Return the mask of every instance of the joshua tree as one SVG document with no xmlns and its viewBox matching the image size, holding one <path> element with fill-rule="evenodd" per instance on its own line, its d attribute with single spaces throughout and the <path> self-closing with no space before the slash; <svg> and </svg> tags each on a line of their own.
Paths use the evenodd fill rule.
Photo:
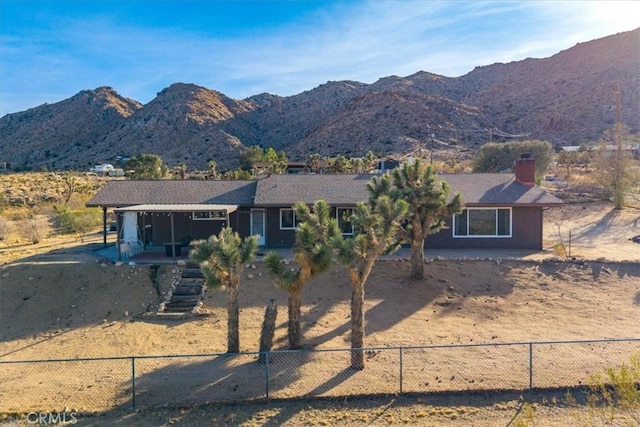
<svg viewBox="0 0 640 427">
<path fill-rule="evenodd" d="M 414 278 L 419 279 L 424 278 L 424 246 L 425 240 L 429 234 L 433 234 L 445 227 L 445 218 L 462 211 L 463 207 L 461 196 L 457 194 L 449 200 L 450 187 L 446 182 L 439 180 L 433 167 L 418 159 L 413 162 L 407 163 L 392 172 L 393 182 L 393 188 L 389 191 L 394 200 L 405 200 L 409 205 L 409 211 L 403 237 L 404 241 L 411 244 L 411 273 Z M 382 194 L 390 189 L 386 187 L 372 190 L 377 194 Z"/>
<path fill-rule="evenodd" d="M 295 349 L 299 347 L 300 337 L 300 318 L 301 294 L 304 286 L 313 276 L 326 271 L 332 264 L 332 250 L 329 244 L 330 240 L 340 234 L 336 219 L 332 217 L 330 207 L 323 199 L 315 202 L 312 210 L 305 204 L 301 202 L 296 203 L 294 207 L 295 219 L 297 223 L 297 228 L 295 232 L 295 243 L 293 248 L 294 258 L 298 266 L 292 271 L 281 256 L 274 252 L 270 252 L 265 256 L 264 263 L 271 274 L 277 278 L 277 286 L 288 292 L 288 339 L 290 348 Z"/>
<path fill-rule="evenodd" d="M 210 160 L 208 163 L 208 170 L 207 179 L 211 179 L 216 180 L 219 178 L 219 174 L 217 170 L 217 164 L 214 160 Z"/>
<path fill-rule="evenodd" d="M 194 248 L 190 254 L 190 258 L 199 263 L 205 278 L 205 282 L 208 287 L 215 287 L 227 290 L 227 310 L 228 318 L 227 327 L 228 353 L 239 353 L 239 288 L 240 276 L 244 268 L 244 264 L 253 260 L 258 247 L 257 238 L 253 236 L 241 239 L 239 235 L 230 228 L 224 227 L 217 236 L 213 235 L 207 239 L 198 241 L 194 244 Z"/>
<path fill-rule="evenodd" d="M 264 363 L 266 359 L 266 353 L 271 351 L 275 331 L 275 327 L 277 316 L 277 304 L 275 299 L 270 299 L 265 310 L 264 318 L 261 330 L 259 349 L 260 355 L 259 353 L 258 363 Z"/>
<path fill-rule="evenodd" d="M 383 187 L 389 188 L 389 183 L 380 181 L 389 181 L 389 174 L 382 177 L 373 177 L 367 186 L 370 193 L 369 203 L 359 202 L 350 219 L 354 230 L 354 236 L 350 239 L 343 239 L 341 235 L 333 239 L 332 243 L 336 251 L 338 261 L 344 265 L 348 266 L 352 289 L 351 302 L 351 367 L 360 370 L 364 369 L 364 357 L 362 349 L 364 345 L 364 286 L 378 257 L 384 253 L 395 249 L 399 240 L 397 235 L 401 230 L 401 224 L 408 212 L 408 204 L 402 200 L 393 200 L 387 195 L 378 195 L 376 189 Z"/>
</svg>

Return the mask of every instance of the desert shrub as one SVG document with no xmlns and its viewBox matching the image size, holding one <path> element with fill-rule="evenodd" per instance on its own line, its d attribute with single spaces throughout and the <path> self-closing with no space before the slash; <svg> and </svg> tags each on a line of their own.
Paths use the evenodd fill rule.
<svg viewBox="0 0 640 427">
<path fill-rule="evenodd" d="M 536 424 L 536 416 L 534 406 L 524 401 L 522 404 L 521 410 L 517 417 L 513 421 L 512 425 L 515 427 L 527 427 L 532 426 Z"/>
<path fill-rule="evenodd" d="M 83 241 L 85 234 L 100 225 L 102 220 L 101 211 L 98 209 L 88 209 L 88 208 L 73 210 L 66 206 L 62 207 L 56 207 L 57 215 L 56 220 L 56 224 L 60 232 L 67 234 L 75 234 L 77 240 Z"/>
<path fill-rule="evenodd" d="M 590 392 L 587 400 L 591 415 L 596 422 L 601 422 L 607 425 L 640 425 L 640 352 L 632 356 L 629 363 L 624 363 L 618 368 L 607 368 L 605 376 L 599 374 L 592 376 L 590 384 Z"/>
<path fill-rule="evenodd" d="M 11 232 L 11 224 L 9 220 L 2 216 L 0 216 L 0 241 L 5 240 L 6 240 Z"/>
<path fill-rule="evenodd" d="M 46 218 L 40 217 L 36 217 L 23 220 L 19 226 L 19 228 L 23 237 L 33 244 L 39 243 L 46 238 L 48 231 L 48 223 Z"/>
</svg>

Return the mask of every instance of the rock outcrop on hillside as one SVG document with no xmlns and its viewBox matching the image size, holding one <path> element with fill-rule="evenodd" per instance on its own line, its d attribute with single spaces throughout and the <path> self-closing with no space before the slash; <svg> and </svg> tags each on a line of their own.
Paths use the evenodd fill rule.
<svg viewBox="0 0 640 427">
<path fill-rule="evenodd" d="M 285 97 L 264 93 L 241 100 L 234 100 L 218 92 L 192 84 L 176 83 L 158 93 L 157 97 L 145 105 L 122 97 L 109 87 L 83 91 L 63 101 L 0 117 L 0 162 L 7 162 L 10 169 L 85 169 L 96 163 L 113 162 L 117 155 L 133 156 L 145 153 L 159 154 L 170 167 L 184 162 L 190 169 L 205 168 L 208 160 L 215 160 L 221 169 L 236 168 L 238 153 L 242 148 L 255 145 L 283 150 L 294 160 L 307 160 L 310 154 L 360 156 L 371 150 L 380 156 L 434 149 L 472 150 L 489 140 L 504 141 L 515 135 L 525 138 L 548 140 L 557 146 L 578 144 L 598 140 L 613 125 L 616 114 L 615 92 L 620 90 L 622 120 L 632 133 L 640 132 L 640 29 L 580 44 L 543 60 L 530 58 L 515 62 L 478 67 L 464 76 L 453 78 L 422 71 L 406 77 L 385 77 L 372 84 L 349 81 L 330 82 L 296 95 Z"/>
</svg>

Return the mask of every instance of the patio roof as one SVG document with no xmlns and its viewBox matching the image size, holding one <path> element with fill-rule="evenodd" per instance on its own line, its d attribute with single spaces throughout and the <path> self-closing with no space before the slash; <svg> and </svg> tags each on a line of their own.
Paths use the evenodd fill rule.
<svg viewBox="0 0 640 427">
<path fill-rule="evenodd" d="M 230 213 L 236 211 L 239 205 L 219 204 L 142 204 L 140 205 L 128 206 L 114 209 L 114 212 L 198 212 L 223 211 Z"/>
</svg>

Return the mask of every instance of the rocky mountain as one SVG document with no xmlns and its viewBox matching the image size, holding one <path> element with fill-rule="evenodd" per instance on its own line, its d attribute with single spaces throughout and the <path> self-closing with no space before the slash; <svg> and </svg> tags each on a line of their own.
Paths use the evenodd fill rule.
<svg viewBox="0 0 640 427">
<path fill-rule="evenodd" d="M 171 166 L 184 162 L 190 168 L 205 168 L 208 160 L 215 160 L 222 169 L 237 167 L 238 150 L 253 145 L 285 150 L 291 159 L 306 160 L 310 154 L 360 156 L 372 149 L 379 156 L 433 150 L 470 151 L 488 141 L 512 140 L 516 137 L 548 140 L 557 146 L 579 144 L 599 139 L 613 125 L 616 114 L 616 90 L 620 91 L 622 120 L 633 134 L 640 131 L 640 29 L 580 44 L 545 59 L 528 58 L 521 61 L 478 67 L 464 76 L 452 78 L 421 71 L 407 77 L 389 76 L 370 84 L 351 81 L 329 82 L 294 96 L 284 97 L 265 93 L 237 101 L 213 90 L 191 84 L 176 83 L 163 90 L 147 105 L 122 97 L 109 87 L 83 91 L 63 101 L 0 117 L 0 162 L 8 162 L 10 169 L 85 169 L 96 163 L 113 162 L 116 155 L 158 154 Z"/>
<path fill-rule="evenodd" d="M 0 119 L 0 162 L 7 162 L 12 169 L 41 169 L 44 165 L 54 169 L 58 164 L 60 168 L 77 166 L 88 152 L 105 151 L 104 141 L 109 134 L 125 123 L 127 118 L 143 107 L 139 102 L 122 97 L 109 87 L 102 87 L 94 90 L 84 90 L 66 100 L 53 104 L 47 104 L 18 113 L 6 115 Z"/>
</svg>

